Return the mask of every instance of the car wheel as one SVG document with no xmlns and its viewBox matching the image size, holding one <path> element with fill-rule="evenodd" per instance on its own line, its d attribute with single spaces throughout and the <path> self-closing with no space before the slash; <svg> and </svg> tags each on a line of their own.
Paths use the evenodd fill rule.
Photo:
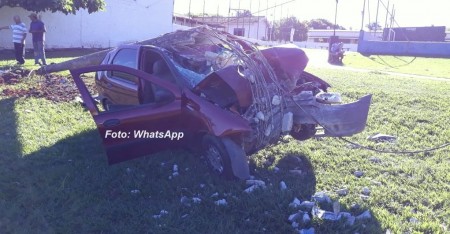
<svg viewBox="0 0 450 234">
<path fill-rule="evenodd" d="M 103 98 L 102 104 L 105 111 L 110 111 L 111 109 L 111 104 L 112 104 L 109 100 L 105 98 L 104 100 Z"/>
<path fill-rule="evenodd" d="M 313 124 L 296 124 L 298 125 L 294 125 L 290 133 L 293 138 L 298 140 L 303 141 L 313 137 L 316 133 L 316 126 Z"/>
<path fill-rule="evenodd" d="M 220 138 L 211 135 L 207 135 L 203 137 L 202 145 L 203 151 L 208 163 L 210 167 L 213 171 L 221 176 L 225 177 L 227 179 L 234 179 L 235 177 L 232 170 L 231 163 L 231 159 L 229 154 Z"/>
</svg>

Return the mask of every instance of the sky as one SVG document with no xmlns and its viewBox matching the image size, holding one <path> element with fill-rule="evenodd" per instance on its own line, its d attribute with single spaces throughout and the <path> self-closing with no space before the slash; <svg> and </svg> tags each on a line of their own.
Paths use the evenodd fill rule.
<svg viewBox="0 0 450 234">
<path fill-rule="evenodd" d="M 336 2 L 335 0 L 174 0 L 174 13 L 189 14 L 189 2 L 191 6 L 190 9 L 191 14 L 202 14 L 204 8 L 208 15 L 220 15 L 227 16 L 231 5 L 231 16 L 236 12 L 234 9 L 248 9 L 255 15 L 267 16 L 269 21 L 278 20 L 285 17 L 294 16 L 303 21 L 318 18 L 324 18 L 334 23 Z M 378 11 L 378 21 L 381 26 L 385 26 L 387 9 L 383 7 L 389 4 L 389 10 L 394 6 L 395 12 L 395 26 L 400 27 L 437 26 L 443 26 L 450 27 L 450 0 L 380 0 Z M 362 24 L 362 15 L 364 0 L 339 0 L 337 7 L 337 24 L 346 27 L 347 29 L 360 30 L 361 26 L 376 21 L 377 9 L 378 0 L 366 0 L 364 24 Z M 284 4 L 284 5 L 276 7 L 272 6 Z"/>
</svg>

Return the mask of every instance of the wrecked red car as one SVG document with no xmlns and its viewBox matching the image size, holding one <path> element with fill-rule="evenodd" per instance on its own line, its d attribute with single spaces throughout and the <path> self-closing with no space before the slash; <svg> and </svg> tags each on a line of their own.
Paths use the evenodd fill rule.
<svg viewBox="0 0 450 234">
<path fill-rule="evenodd" d="M 93 117 L 104 143 L 109 163 L 116 163 L 167 149 L 182 147 L 201 148 L 213 170 L 228 178 L 249 178 L 248 161 L 246 155 L 277 141 L 282 135 L 289 134 L 301 141 L 318 135 L 335 137 L 352 135 L 363 130 L 366 124 L 371 98 L 370 94 L 353 103 L 341 104 L 339 94 L 326 92 L 330 85 L 323 80 L 305 71 L 308 59 L 304 51 L 294 45 L 260 48 L 238 37 L 204 27 L 170 33 L 154 39 L 147 45 L 136 44 L 120 46 L 107 54 L 101 65 L 70 70 L 86 106 Z M 88 72 L 96 72 L 96 82 L 101 105 L 97 105 L 79 75 Z M 322 128 L 322 132 L 317 132 L 317 128 Z"/>
</svg>

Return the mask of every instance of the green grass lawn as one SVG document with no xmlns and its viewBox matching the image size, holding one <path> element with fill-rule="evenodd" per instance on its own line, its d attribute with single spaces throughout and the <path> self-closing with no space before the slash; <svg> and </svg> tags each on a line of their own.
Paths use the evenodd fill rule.
<svg viewBox="0 0 450 234">
<path fill-rule="evenodd" d="M 379 72 L 388 72 L 409 74 L 416 75 L 437 77 L 444 78 L 450 78 L 450 59 L 440 58 L 431 58 L 399 56 L 382 56 L 374 55 L 367 57 L 355 52 L 345 52 L 345 56 L 343 60 L 343 64 L 342 68 L 352 68 L 376 71 Z M 310 66 L 321 67 L 325 64 L 327 64 L 327 50 L 311 49 L 304 49 L 310 59 Z"/>
<path fill-rule="evenodd" d="M 253 176 L 266 182 L 268 188 L 247 194 L 242 191 L 247 187 L 244 182 L 225 181 L 211 174 L 200 155 L 182 150 L 161 152 L 155 155 L 109 166 L 91 116 L 78 102 L 58 103 L 36 98 L 8 98 L 0 95 L 0 229 L 2 233 L 265 233 L 295 233 L 287 219 L 296 210 L 288 205 L 295 197 L 307 201 L 316 191 L 326 191 L 332 199 L 340 202 L 342 211 L 351 211 L 355 216 L 368 209 L 372 214 L 372 220 L 358 221 L 352 226 L 345 226 L 343 221 L 335 222 L 313 219 L 310 225 L 300 224 L 301 228 L 315 227 L 316 233 L 383 233 L 388 229 L 393 233 L 449 233 L 450 215 L 450 148 L 414 155 L 381 154 L 359 149 L 352 149 L 345 143 L 333 138 L 314 139 L 303 142 L 291 140 L 269 147 L 251 156 Z M 366 73 L 339 70 L 312 68 L 307 70 L 323 78 L 333 86 L 332 91 L 341 92 L 345 101 L 352 101 L 368 93 L 374 94 L 366 130 L 350 139 L 379 149 L 400 150 L 427 148 L 448 142 L 450 138 L 450 104 L 448 97 L 450 82 L 400 77 L 372 72 Z M 377 132 L 399 136 L 397 144 L 382 143 L 378 144 L 367 141 L 366 137 Z M 187 206 L 180 203 L 181 196 L 202 198 L 201 203 Z M 360 198 L 362 187 L 370 187 L 371 193 L 367 201 Z M 170 179 L 173 164 L 178 164 L 180 175 Z M 334 192 L 341 188 L 349 188 L 349 195 L 341 197 Z M 215 206 L 214 201 L 224 198 L 228 201 L 228 206 Z M 294 175 L 288 171 L 297 167 L 303 171 L 302 175 Z M 279 181 L 285 181 L 289 189 L 280 192 Z M 352 174 L 357 170 L 363 171 L 365 176 L 358 178 Z M 162 210 L 169 212 L 160 218 L 153 218 Z M 11 86 L 0 84 L 0 93 Z M 34 77 L 27 85 L 38 82 L 39 77 Z M 264 164 L 267 159 L 275 160 L 272 165 Z M 378 157 L 379 162 L 370 162 L 370 157 Z M 281 168 L 278 173 L 273 172 L 275 166 Z M 293 156 L 300 158 L 302 163 L 293 160 Z M 418 223 L 410 222 L 411 218 L 417 219 Z M 357 203 L 359 208 L 350 208 Z M 217 192 L 218 197 L 210 197 Z"/>
</svg>

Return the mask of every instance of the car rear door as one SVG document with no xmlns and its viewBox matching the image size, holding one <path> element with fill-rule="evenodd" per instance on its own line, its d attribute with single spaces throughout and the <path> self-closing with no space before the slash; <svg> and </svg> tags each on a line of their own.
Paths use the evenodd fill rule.
<svg viewBox="0 0 450 234">
<path fill-rule="evenodd" d="M 96 124 L 105 148 L 109 163 L 112 164 L 143 156 L 163 150 L 181 146 L 185 141 L 181 126 L 182 113 L 181 110 L 181 90 L 175 85 L 138 70 L 122 66 L 114 65 L 101 65 L 97 66 L 71 70 L 72 75 L 86 106 L 91 113 Z M 125 108 L 106 111 L 100 111 L 79 74 L 101 71 L 118 72 L 134 76 L 144 80 L 167 90 L 173 96 L 163 102 L 157 102 L 134 105 L 135 106 L 125 105 Z"/>
</svg>

